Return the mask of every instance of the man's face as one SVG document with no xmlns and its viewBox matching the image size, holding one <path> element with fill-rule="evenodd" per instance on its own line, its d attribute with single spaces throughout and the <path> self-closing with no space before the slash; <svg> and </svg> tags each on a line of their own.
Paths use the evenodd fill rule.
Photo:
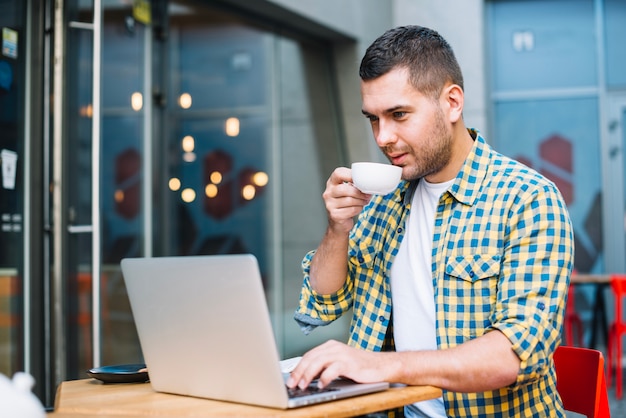
<svg viewBox="0 0 626 418">
<path fill-rule="evenodd" d="M 435 100 L 420 93 L 410 84 L 408 69 L 397 68 L 376 79 L 361 82 L 362 106 L 363 113 L 370 121 L 377 144 L 392 164 L 402 167 L 404 180 L 412 180 L 423 177 L 432 182 L 444 181 L 437 178 L 437 174 L 449 163 L 451 155 L 452 133 L 451 125 L 444 112 L 441 99 Z"/>
</svg>

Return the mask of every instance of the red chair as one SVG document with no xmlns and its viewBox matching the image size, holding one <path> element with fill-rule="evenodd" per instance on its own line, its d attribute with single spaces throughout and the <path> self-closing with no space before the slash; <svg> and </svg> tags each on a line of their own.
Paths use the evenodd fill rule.
<svg viewBox="0 0 626 418">
<path fill-rule="evenodd" d="M 582 322 L 575 308 L 575 285 L 570 284 L 568 290 L 568 294 L 564 322 L 564 343 L 568 346 L 577 346 L 582 347 L 583 327 Z M 575 338 L 576 343 L 573 342 Z"/>
<path fill-rule="evenodd" d="M 557 377 L 557 389 L 566 410 L 582 414 L 590 418 L 610 418 L 610 413 L 606 383 L 604 375 L 604 358 L 601 351 L 579 347 L 559 346 L 554 354 L 554 359 Z"/>
<path fill-rule="evenodd" d="M 611 385 L 613 368 L 614 366 L 616 385 L 616 395 L 617 399 L 622 399 L 622 380 L 623 376 L 622 361 L 622 337 L 626 332 L 626 322 L 623 311 L 623 299 L 626 295 L 626 274 L 612 274 L 610 278 L 611 289 L 614 297 L 614 307 L 615 305 L 614 319 L 609 328 L 609 334 L 607 351 L 608 359 L 607 378 L 609 385 Z"/>
</svg>

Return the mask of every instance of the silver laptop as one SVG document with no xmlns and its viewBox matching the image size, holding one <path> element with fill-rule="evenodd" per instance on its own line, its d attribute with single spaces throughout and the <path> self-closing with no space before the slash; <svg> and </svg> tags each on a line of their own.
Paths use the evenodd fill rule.
<svg viewBox="0 0 626 418">
<path fill-rule="evenodd" d="M 257 260 L 250 254 L 234 255 L 122 259 L 121 265 L 131 306 L 151 384 L 154 391 L 279 408 L 297 407 L 388 389 L 389 383 L 359 384 L 341 378 L 329 385 L 328 391 L 307 393 L 290 393 L 284 383 L 289 374 L 281 372 L 280 359 L 273 333 Z"/>
</svg>

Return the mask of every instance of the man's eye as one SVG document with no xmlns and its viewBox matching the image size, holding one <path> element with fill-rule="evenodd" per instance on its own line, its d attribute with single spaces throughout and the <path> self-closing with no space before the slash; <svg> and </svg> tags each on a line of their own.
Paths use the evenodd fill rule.
<svg viewBox="0 0 626 418">
<path fill-rule="evenodd" d="M 378 117 L 377 117 L 373 115 L 369 115 L 365 117 L 372 123 L 378 121 Z"/>
<path fill-rule="evenodd" d="M 393 114 L 394 118 L 399 119 L 399 118 L 403 118 L 406 114 L 406 112 L 402 112 L 398 111 L 399 112 L 394 112 Z"/>
</svg>

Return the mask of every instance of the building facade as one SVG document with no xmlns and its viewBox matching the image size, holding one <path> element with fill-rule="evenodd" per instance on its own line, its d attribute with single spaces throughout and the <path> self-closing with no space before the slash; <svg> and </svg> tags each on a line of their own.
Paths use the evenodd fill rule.
<svg viewBox="0 0 626 418">
<path fill-rule="evenodd" d="M 365 48 L 386 29 L 407 23 L 435 27 L 452 44 L 465 76 L 465 123 L 480 130 L 495 148 L 539 170 L 557 183 L 568 203 L 576 231 L 576 268 L 583 272 L 626 271 L 624 161 L 626 109 L 626 4 L 618 0 L 451 0 L 443 2 L 420 0 L 23 0 L 0 0 L 2 47 L 0 58 L 0 341 L 0 373 L 10 375 L 23 369 L 36 376 L 36 394 L 50 407 L 59 381 L 86 377 L 85 370 L 98 365 L 142 362 L 142 358 L 118 262 L 124 257 L 253 253 L 259 260 L 278 344 L 284 357 L 296 355 L 328 338 L 343 338 L 348 324 L 343 320 L 304 338 L 291 318 L 301 283 L 300 260 L 321 239 L 327 221 L 321 195 L 331 170 L 358 160 L 383 160 L 360 109 L 358 65 Z"/>
</svg>

